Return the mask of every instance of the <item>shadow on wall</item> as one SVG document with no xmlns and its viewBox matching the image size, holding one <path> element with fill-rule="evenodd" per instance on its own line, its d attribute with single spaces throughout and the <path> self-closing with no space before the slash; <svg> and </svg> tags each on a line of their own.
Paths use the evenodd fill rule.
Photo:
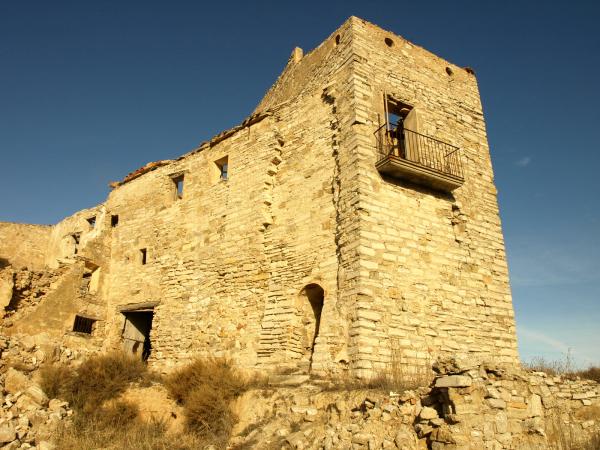
<svg viewBox="0 0 600 450">
<path fill-rule="evenodd" d="M 7 259 L 0 257 L 0 269 L 4 268 L 10 265 L 9 261 Z"/>
</svg>

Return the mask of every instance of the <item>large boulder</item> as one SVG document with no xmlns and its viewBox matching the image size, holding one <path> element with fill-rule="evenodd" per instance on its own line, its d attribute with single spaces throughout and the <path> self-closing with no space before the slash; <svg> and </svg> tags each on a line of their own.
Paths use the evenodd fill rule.
<svg viewBox="0 0 600 450">
<path fill-rule="evenodd" d="M 5 375 L 4 387 L 5 391 L 11 394 L 15 394 L 18 392 L 24 392 L 28 388 L 33 385 L 33 383 L 28 376 L 21 372 L 13 368 L 9 368 Z"/>
<path fill-rule="evenodd" d="M 16 431 L 14 426 L 9 422 L 7 422 L 0 425 L 0 444 L 4 444 L 9 443 L 15 440 L 17 436 L 16 435 Z"/>
</svg>

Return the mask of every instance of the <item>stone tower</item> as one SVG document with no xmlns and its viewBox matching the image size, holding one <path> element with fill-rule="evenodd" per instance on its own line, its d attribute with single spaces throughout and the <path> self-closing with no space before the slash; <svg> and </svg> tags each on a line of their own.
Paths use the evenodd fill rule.
<svg viewBox="0 0 600 450">
<path fill-rule="evenodd" d="M 103 349 L 123 346 L 164 370 L 200 355 L 230 356 L 243 366 L 269 369 L 287 367 L 303 371 L 331 372 L 347 370 L 362 377 L 384 369 L 394 360 L 412 367 L 431 362 L 442 354 L 468 355 L 516 364 L 518 360 L 514 320 L 507 266 L 482 108 L 473 71 L 455 66 L 404 39 L 353 16 L 308 55 L 295 48 L 282 74 L 248 119 L 179 158 L 150 163 L 115 184 L 106 201 L 43 230 L 26 225 L 0 224 L 0 257 L 15 259 L 14 240 L 24 241 L 19 258 L 31 248 L 31 260 L 56 271 L 67 294 L 59 298 L 50 291 L 38 306 L 14 318 L 13 332 L 34 333 L 43 328 L 57 338 Z"/>
</svg>

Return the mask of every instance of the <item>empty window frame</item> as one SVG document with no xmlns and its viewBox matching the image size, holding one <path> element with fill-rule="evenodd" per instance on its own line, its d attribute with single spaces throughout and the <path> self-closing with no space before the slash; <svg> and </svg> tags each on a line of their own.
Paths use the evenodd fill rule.
<svg viewBox="0 0 600 450">
<path fill-rule="evenodd" d="M 141 250 L 140 248 L 140 261 L 142 265 L 146 265 L 147 261 L 147 250 L 146 248 L 142 248 Z"/>
<path fill-rule="evenodd" d="M 174 184 L 175 192 L 175 198 L 177 199 L 181 199 L 183 198 L 184 188 L 184 176 L 183 174 L 180 174 L 176 175 L 171 175 L 171 179 Z"/>
<path fill-rule="evenodd" d="M 227 181 L 229 176 L 228 163 L 228 156 L 226 156 L 216 161 L 215 162 L 215 166 L 216 165 L 219 171 L 219 179 L 225 181 Z"/>
<path fill-rule="evenodd" d="M 75 233 L 70 236 L 72 236 L 73 244 L 73 253 L 74 255 L 78 254 L 78 248 L 79 246 L 81 233 Z"/>
<path fill-rule="evenodd" d="M 111 227 L 116 227 L 118 225 L 119 221 L 119 216 L 117 215 L 111 215 Z"/>
<path fill-rule="evenodd" d="M 77 315 L 76 314 L 73 326 L 73 331 L 86 334 L 91 334 L 93 330 L 93 327 L 95 320 Z"/>
<path fill-rule="evenodd" d="M 93 216 L 86 219 L 88 223 L 92 229 L 95 228 L 96 222 L 96 216 Z"/>
</svg>

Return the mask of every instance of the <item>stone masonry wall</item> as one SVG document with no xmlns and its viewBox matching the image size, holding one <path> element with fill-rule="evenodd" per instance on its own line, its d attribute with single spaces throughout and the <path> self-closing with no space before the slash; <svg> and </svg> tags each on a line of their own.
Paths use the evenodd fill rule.
<svg viewBox="0 0 600 450">
<path fill-rule="evenodd" d="M 35 225 L 0 222 L 0 268 L 6 265 L 10 264 L 17 268 L 23 267 L 27 267 L 33 270 L 37 270 L 44 267 L 44 259 L 52 230 L 52 226 L 42 225 Z"/>
<path fill-rule="evenodd" d="M 355 117 L 354 126 L 359 142 L 359 211 L 361 239 L 358 250 L 360 261 L 360 295 L 351 333 L 359 336 L 353 351 L 356 369 L 367 371 L 384 368 L 393 357 L 410 363 L 431 361 L 441 354 L 469 353 L 481 356 L 493 355 L 503 362 L 518 363 L 513 312 L 505 253 L 484 121 L 476 81 L 473 75 L 392 34 L 354 17 L 352 46 L 356 56 L 353 71 Z M 430 189 L 382 177 L 375 168 L 377 157 L 374 132 L 384 119 L 384 92 L 405 103 L 418 108 L 423 126 L 420 132 L 461 148 L 465 183 L 451 194 L 443 194 Z M 385 37 L 393 40 L 390 47 L 385 41 Z"/>
</svg>

